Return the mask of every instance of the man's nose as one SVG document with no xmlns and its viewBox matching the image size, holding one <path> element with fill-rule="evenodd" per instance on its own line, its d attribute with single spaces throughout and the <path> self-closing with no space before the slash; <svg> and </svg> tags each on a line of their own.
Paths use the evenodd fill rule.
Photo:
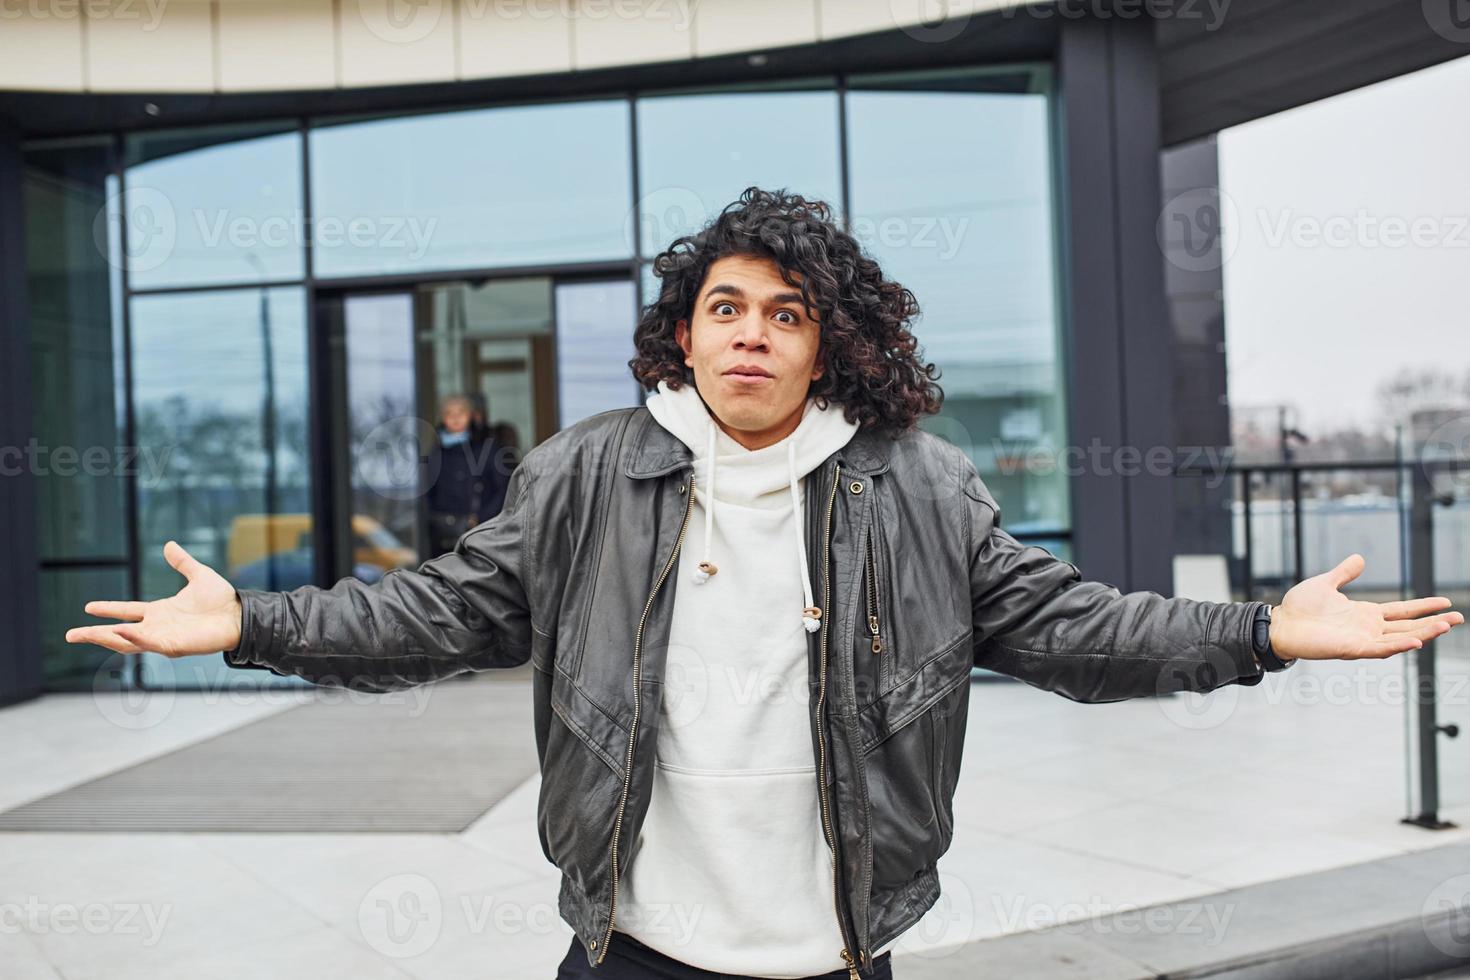
<svg viewBox="0 0 1470 980">
<path fill-rule="evenodd" d="M 766 343 L 766 324 L 764 318 L 757 314 L 752 313 L 743 318 L 739 323 L 735 338 L 737 346 L 744 348 L 759 347 L 764 347 Z"/>
</svg>

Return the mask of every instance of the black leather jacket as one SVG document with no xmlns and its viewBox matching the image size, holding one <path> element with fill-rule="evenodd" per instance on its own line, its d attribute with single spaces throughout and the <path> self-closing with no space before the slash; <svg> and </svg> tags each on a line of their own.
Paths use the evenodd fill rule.
<svg viewBox="0 0 1470 980">
<path fill-rule="evenodd" d="M 823 610 L 821 629 L 810 636 L 811 731 L 824 833 L 833 850 L 833 909 L 859 971 L 869 974 L 872 952 L 914 924 L 939 896 L 936 862 L 952 842 L 952 798 L 960 769 L 972 666 L 986 667 L 1079 701 L 1099 702 L 1261 680 L 1252 652 L 1251 624 L 1259 603 L 1208 603 L 1084 582 L 1075 565 L 1018 542 L 999 526 L 999 507 L 967 458 L 951 444 L 919 430 L 893 440 L 862 430 L 806 478 L 803 500 L 814 597 Z M 337 686 L 385 692 L 472 670 L 533 664 L 535 734 L 542 773 L 537 825 L 544 853 L 562 872 L 558 910 L 584 943 L 590 962 L 600 962 L 616 920 L 619 877 L 625 875 L 650 799 L 677 560 L 691 509 L 692 458 L 688 450 L 641 408 L 609 411 L 571 426 L 529 453 L 512 477 L 503 512 L 460 537 L 454 551 L 368 586 L 354 579 L 282 593 L 241 590 L 244 633 L 227 660 Z"/>
</svg>

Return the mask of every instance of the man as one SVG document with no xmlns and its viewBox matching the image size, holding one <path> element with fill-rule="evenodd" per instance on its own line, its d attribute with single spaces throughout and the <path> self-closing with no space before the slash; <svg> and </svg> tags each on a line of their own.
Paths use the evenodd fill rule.
<svg viewBox="0 0 1470 980">
<path fill-rule="evenodd" d="M 1258 682 L 1293 659 L 1384 657 L 1419 647 L 1464 620 L 1443 597 L 1381 604 L 1350 601 L 1337 590 L 1363 570 L 1359 555 L 1290 589 L 1280 604 L 1199 602 L 1083 581 L 1077 568 L 1002 531 L 998 505 L 965 455 L 914 425 L 941 405 L 933 365 L 920 363 L 910 326 L 918 305 L 831 222 L 827 205 L 752 187 L 699 234 L 679 239 L 654 262 L 663 287 L 638 324 L 633 373 L 653 394 L 645 407 L 607 412 L 572 426 L 529 453 L 513 476 L 502 515 L 469 531 L 449 554 L 369 586 L 351 579 L 283 594 L 235 589 L 170 541 L 164 555 L 189 581 L 177 596 L 153 602 L 90 602 L 86 612 L 125 622 L 69 630 L 67 640 L 175 656 L 224 650 L 229 662 L 371 691 L 407 686 L 466 671 L 533 663 L 536 738 L 542 775 L 537 826 L 545 855 L 562 870 L 559 911 L 577 934 L 559 977 L 891 977 L 891 946 L 938 898 L 937 860 L 949 846 L 972 666 L 986 667 L 1084 702 Z"/>
</svg>

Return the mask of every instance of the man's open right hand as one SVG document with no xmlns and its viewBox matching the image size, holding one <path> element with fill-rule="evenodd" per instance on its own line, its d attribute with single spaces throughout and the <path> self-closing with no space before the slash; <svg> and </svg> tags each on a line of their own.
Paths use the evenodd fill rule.
<svg viewBox="0 0 1470 980">
<path fill-rule="evenodd" d="M 239 644 L 241 629 L 241 607 L 234 587 L 217 572 L 190 556 L 177 542 L 169 541 L 164 548 L 164 557 L 188 582 L 175 596 L 153 601 L 92 601 L 84 605 L 86 614 L 124 621 L 120 623 L 70 628 L 65 635 L 67 643 L 92 643 L 124 655 L 150 651 L 173 657 L 212 653 L 232 649 Z"/>
</svg>

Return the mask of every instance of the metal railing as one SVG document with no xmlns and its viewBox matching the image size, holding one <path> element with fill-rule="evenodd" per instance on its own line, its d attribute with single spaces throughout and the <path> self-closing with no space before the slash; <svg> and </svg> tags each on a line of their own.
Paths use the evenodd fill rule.
<svg viewBox="0 0 1470 980">
<path fill-rule="evenodd" d="M 1277 595 L 1310 574 L 1307 570 L 1303 484 L 1316 474 L 1356 472 L 1393 474 L 1394 498 L 1399 515 L 1398 556 L 1400 569 L 1396 590 L 1400 597 L 1437 595 L 1434 542 L 1436 508 L 1454 506 L 1456 494 L 1436 487 L 1436 479 L 1448 475 L 1470 473 L 1470 460 L 1430 458 L 1377 461 L 1301 462 L 1175 468 L 1177 477 L 1235 477 L 1239 484 L 1234 499 L 1239 512 L 1239 528 L 1243 554 L 1232 578 L 1239 582 L 1239 591 L 1247 601 L 1271 592 Z M 1412 663 L 1416 675 L 1408 705 L 1413 711 L 1410 751 L 1416 756 L 1409 778 L 1417 781 L 1417 794 L 1411 793 L 1404 823 L 1435 830 L 1455 826 L 1441 818 L 1440 737 L 1455 738 L 1460 734 L 1457 724 L 1439 724 L 1436 649 L 1433 641 L 1414 653 Z M 1274 498 L 1282 504 L 1281 520 L 1290 515 L 1289 574 L 1284 560 L 1278 574 L 1268 579 L 1260 576 L 1256 540 L 1255 490 L 1268 479 L 1285 480 L 1286 493 Z"/>
</svg>

